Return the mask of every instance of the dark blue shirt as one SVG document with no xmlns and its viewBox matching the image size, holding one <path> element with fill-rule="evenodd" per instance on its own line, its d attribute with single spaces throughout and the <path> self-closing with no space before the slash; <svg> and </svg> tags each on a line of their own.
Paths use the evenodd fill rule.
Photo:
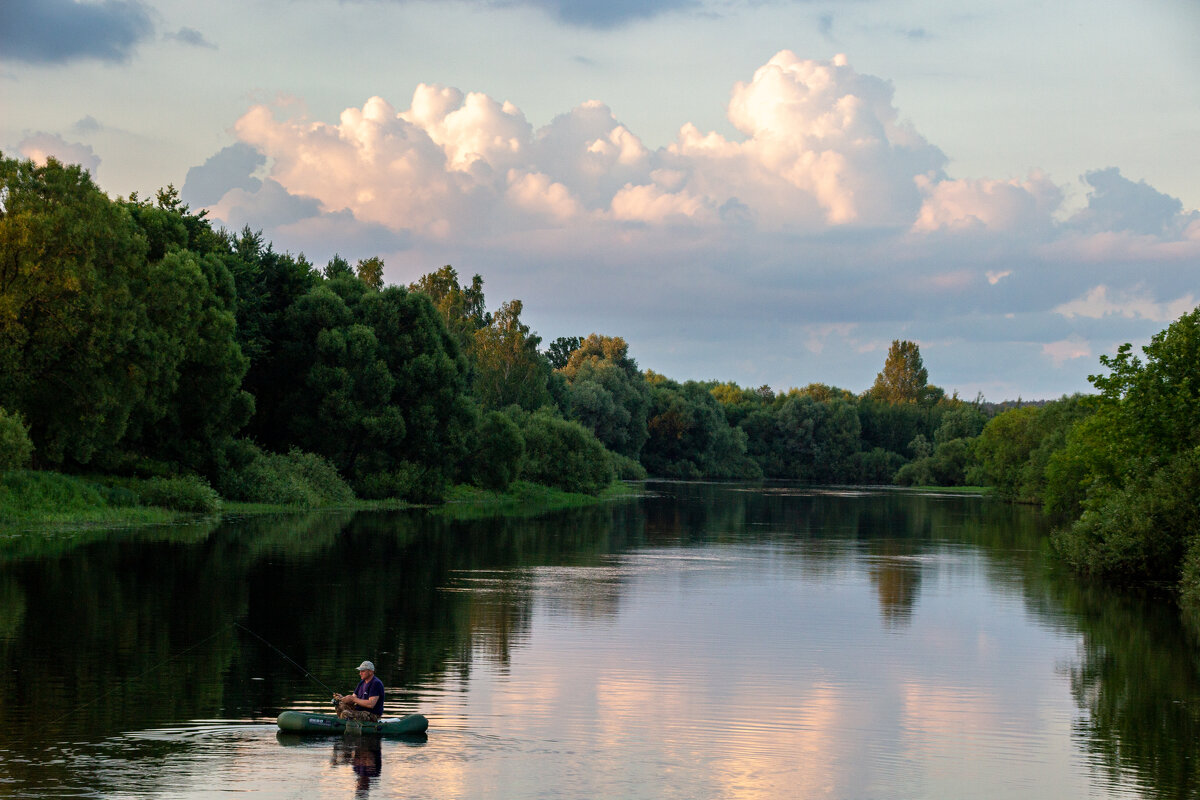
<svg viewBox="0 0 1200 800">
<path fill-rule="evenodd" d="M 384 702 L 384 687 L 381 681 L 377 676 L 373 676 L 370 681 L 360 681 L 354 692 L 355 696 L 361 699 L 367 699 L 372 696 L 379 697 L 374 707 L 363 707 L 367 710 L 381 717 L 383 716 Z"/>
</svg>

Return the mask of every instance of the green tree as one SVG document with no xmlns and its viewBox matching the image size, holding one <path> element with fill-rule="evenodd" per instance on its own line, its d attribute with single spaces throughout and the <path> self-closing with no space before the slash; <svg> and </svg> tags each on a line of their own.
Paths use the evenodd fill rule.
<svg viewBox="0 0 1200 800">
<path fill-rule="evenodd" d="M 475 331 L 489 324 L 490 318 L 486 312 L 482 276 L 475 274 L 469 286 L 461 286 L 456 270 L 449 264 L 434 272 L 425 275 L 409 286 L 410 291 L 419 292 L 429 297 L 464 353 L 468 353 L 473 346 Z"/>
<path fill-rule="evenodd" d="M 648 436 L 647 422 L 650 405 L 650 390 L 645 377 L 639 371 L 636 363 L 628 354 L 628 346 L 622 338 L 590 334 L 571 355 L 566 366 L 560 370 L 570 386 L 567 395 L 570 417 L 584 425 L 609 449 L 636 460 Z"/>
<path fill-rule="evenodd" d="M 576 336 L 559 337 L 550 344 L 545 354 L 554 369 L 561 369 L 566 366 L 572 353 L 580 347 L 582 339 Z"/>
<path fill-rule="evenodd" d="M 475 365 L 474 387 L 476 396 L 485 408 L 500 409 L 514 404 L 531 411 L 551 403 L 553 399 L 547 387 L 551 372 L 550 362 L 537 349 L 541 339 L 519 320 L 524 305 L 518 299 L 503 304 L 491 318 L 489 324 L 475 331 L 472 351 Z"/>
<path fill-rule="evenodd" d="M 376 290 L 381 290 L 384 285 L 384 260 L 378 257 L 372 257 L 367 259 L 361 259 L 356 263 L 355 273 L 360 280 L 369 287 Z"/>
<path fill-rule="evenodd" d="M 17 469 L 23 469 L 29 465 L 33 451 L 33 445 L 28 434 L 28 429 L 20 415 L 16 413 L 10 413 L 0 406 L 0 472 Z"/>
<path fill-rule="evenodd" d="M 888 353 L 883 370 L 877 376 L 874 384 L 869 391 L 872 396 L 886 403 L 916 403 L 927 402 L 937 390 L 928 384 L 928 372 L 923 363 L 918 346 L 915 342 L 904 340 L 893 340 Z"/>
<path fill-rule="evenodd" d="M 50 158 L 45 166 L 0 157 L 0 357 L 0 405 L 21 415 L 28 423 L 39 461 L 46 465 L 87 464 L 97 452 L 114 446 L 124 435 L 131 411 L 147 391 L 146 375 L 156 372 L 155 364 L 134 362 L 130 345 L 147 324 L 136 294 L 145 281 L 147 244 L 126 208 L 109 200 L 80 166 L 65 166 Z"/>
</svg>

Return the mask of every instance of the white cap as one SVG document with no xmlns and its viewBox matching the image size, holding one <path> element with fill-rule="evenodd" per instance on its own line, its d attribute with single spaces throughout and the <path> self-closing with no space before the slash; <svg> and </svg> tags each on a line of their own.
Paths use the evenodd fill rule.
<svg viewBox="0 0 1200 800">
<path fill-rule="evenodd" d="M 358 671 L 368 670 L 374 672 L 375 668 L 374 664 L 370 661 L 363 661 L 357 668 Z"/>
</svg>

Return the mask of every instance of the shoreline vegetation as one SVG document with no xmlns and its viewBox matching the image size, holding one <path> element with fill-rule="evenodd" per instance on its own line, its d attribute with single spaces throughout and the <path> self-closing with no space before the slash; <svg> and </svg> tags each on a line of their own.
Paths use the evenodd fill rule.
<svg viewBox="0 0 1200 800">
<path fill-rule="evenodd" d="M 597 333 L 560 337 L 547 345 L 523 320 L 519 298 L 488 311 L 480 274 L 465 280 L 448 264 L 406 285 L 388 285 L 379 256 L 351 262 L 337 254 L 320 268 L 300 254 L 280 253 L 256 231 L 216 229 L 169 185 L 152 199 L 107 197 L 81 166 L 7 158 L 0 152 L 0 525 L 158 523 L 200 515 L 286 509 L 430 507 L 446 515 L 522 514 L 592 503 L 621 492 L 616 480 L 785 480 L 817 485 L 891 485 L 945 492 L 987 493 L 1003 501 L 1037 504 L 1056 521 L 1052 548 L 1076 572 L 1116 585 L 1173 586 L 1184 603 L 1200 604 L 1200 308 L 1182 316 L 1134 356 L 1130 344 L 1101 359 L 1102 372 L 1088 377 L 1097 393 L 1036 402 L 965 401 L 931 383 L 916 341 L 894 340 L 872 387 L 860 393 L 816 382 L 783 391 L 722 381 L 678 381 L 639 366 L 622 337 Z"/>
</svg>

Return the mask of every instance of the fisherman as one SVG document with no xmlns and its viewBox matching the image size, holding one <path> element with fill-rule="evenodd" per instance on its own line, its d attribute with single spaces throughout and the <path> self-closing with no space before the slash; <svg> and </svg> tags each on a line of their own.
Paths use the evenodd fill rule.
<svg viewBox="0 0 1200 800">
<path fill-rule="evenodd" d="M 374 664 L 370 661 L 363 661 L 358 668 L 360 681 L 352 695 L 334 694 L 333 698 L 337 707 L 337 716 L 343 719 L 364 722 L 378 722 L 383 715 L 384 701 L 383 703 L 384 687 L 380 679 L 376 677 Z"/>
</svg>

